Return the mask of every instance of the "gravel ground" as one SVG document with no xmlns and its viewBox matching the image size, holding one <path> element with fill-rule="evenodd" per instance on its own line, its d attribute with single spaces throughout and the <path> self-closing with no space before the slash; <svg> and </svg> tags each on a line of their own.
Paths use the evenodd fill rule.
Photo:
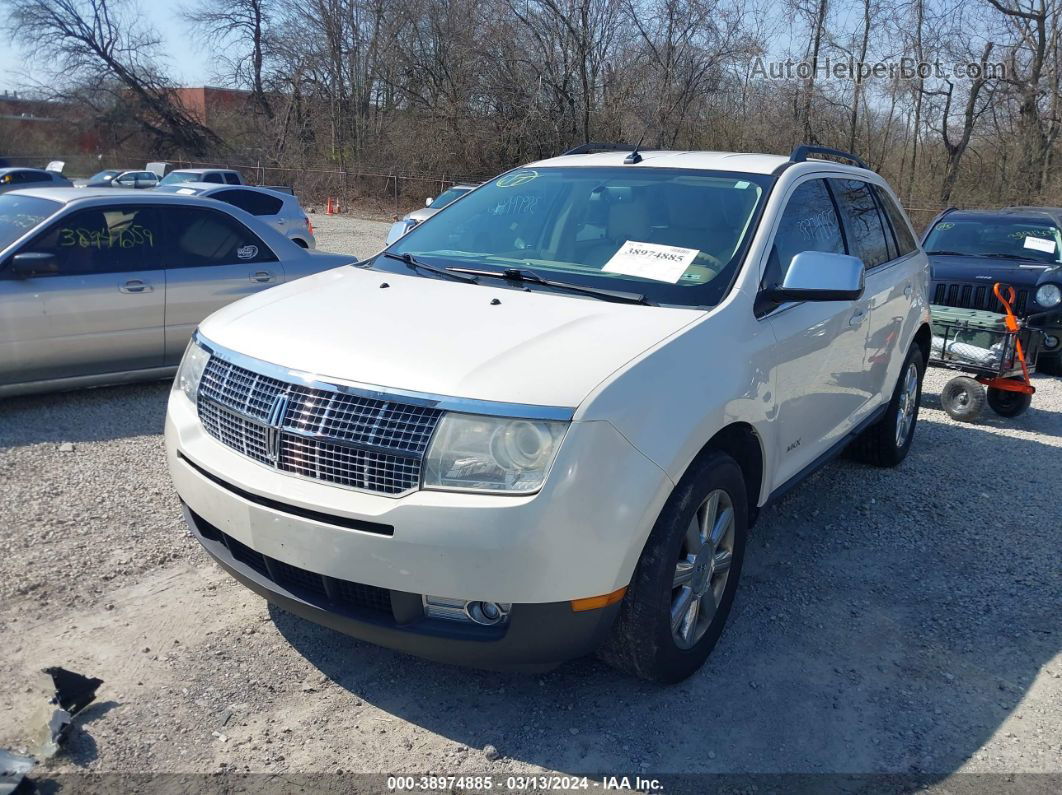
<svg viewBox="0 0 1062 795">
<path fill-rule="evenodd" d="M 768 511 L 753 531 L 734 612 L 714 655 L 698 676 L 667 689 L 627 678 L 590 659 L 539 676 L 504 675 L 439 666 L 361 643 L 273 609 L 219 571 L 184 531 L 163 461 L 161 431 L 168 386 L 160 383 L 0 401 L 0 705 L 0 747 L 30 749 L 45 688 L 38 669 L 57 664 L 105 679 L 98 702 L 82 716 L 63 753 L 45 764 L 41 775 L 73 772 L 360 772 L 657 774 L 682 772 L 779 773 L 922 773 L 956 782 L 956 773 L 1062 773 L 1062 662 L 1058 616 L 1062 614 L 1057 476 L 1062 440 L 1062 380 L 1039 377 L 1032 410 L 1014 421 L 988 416 L 979 425 L 957 425 L 938 408 L 945 373 L 930 370 L 914 449 L 902 468 L 885 472 L 840 459 Z M 315 217 L 321 247 L 366 256 L 380 244 L 387 224 Z M 1039 780 L 1018 778 L 1018 792 Z"/>
</svg>

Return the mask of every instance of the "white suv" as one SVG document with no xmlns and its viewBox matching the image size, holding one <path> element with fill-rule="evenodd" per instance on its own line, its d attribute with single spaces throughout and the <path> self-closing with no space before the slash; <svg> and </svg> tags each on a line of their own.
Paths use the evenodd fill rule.
<svg viewBox="0 0 1062 795">
<path fill-rule="evenodd" d="M 864 459 L 889 467 L 902 461 L 911 446 L 930 335 L 927 294 L 928 264 L 890 188 L 868 169 L 807 156 L 844 153 L 799 147 L 790 158 L 751 154 L 579 150 L 506 173 L 471 192 L 373 258 L 278 287 L 229 306 L 205 320 L 185 356 L 169 402 L 166 435 L 169 465 L 189 523 L 202 545 L 238 580 L 286 610 L 369 641 L 438 660 L 492 668 L 543 669 L 595 650 L 626 671 L 660 681 L 678 681 L 698 669 L 718 639 L 734 598 L 748 533 L 758 511 L 855 440 Z"/>
</svg>

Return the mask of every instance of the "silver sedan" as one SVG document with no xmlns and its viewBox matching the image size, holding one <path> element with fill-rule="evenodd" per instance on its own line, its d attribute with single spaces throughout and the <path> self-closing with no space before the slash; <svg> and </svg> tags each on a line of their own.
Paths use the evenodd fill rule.
<svg viewBox="0 0 1062 795">
<path fill-rule="evenodd" d="M 144 191 L 45 189 L 11 191 L 0 196 L 0 396 L 167 377 L 171 376 L 194 329 L 205 317 L 226 304 L 277 284 L 355 261 L 351 256 L 307 251 L 237 207 L 209 199 Z"/>
<path fill-rule="evenodd" d="M 246 211 L 268 224 L 303 248 L 315 248 L 316 244 L 312 225 L 309 218 L 294 195 L 263 187 L 235 185 L 221 185 L 206 183 L 188 182 L 158 186 L 157 191 L 184 195 L 197 195 L 210 198 L 230 204 Z"/>
</svg>

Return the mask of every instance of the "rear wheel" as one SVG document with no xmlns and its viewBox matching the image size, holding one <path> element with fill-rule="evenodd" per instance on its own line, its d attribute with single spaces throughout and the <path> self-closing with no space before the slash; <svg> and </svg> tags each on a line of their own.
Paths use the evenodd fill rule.
<svg viewBox="0 0 1062 795">
<path fill-rule="evenodd" d="M 952 379 L 945 385 L 941 392 L 940 399 L 944 410 L 955 420 L 967 422 L 973 422 L 979 417 L 983 410 L 986 402 L 986 395 L 984 387 L 974 379 L 966 376 L 960 376 Z"/>
<path fill-rule="evenodd" d="M 677 682 L 691 675 L 702 665 L 719 638 L 731 608 L 738 581 L 745 548 L 748 517 L 745 485 L 740 466 L 728 455 L 712 450 L 697 461 L 673 492 L 648 539 L 609 639 L 599 653 L 607 663 L 640 677 L 666 683 Z"/>
<path fill-rule="evenodd" d="M 1004 417 L 1016 417 L 1025 412 L 1031 405 L 1032 396 L 1025 393 L 988 387 L 987 392 L 987 402 L 994 412 Z M 1011 379 L 1021 382 L 1022 378 Z"/>
<path fill-rule="evenodd" d="M 882 418 L 864 431 L 852 446 L 852 451 L 858 459 L 875 466 L 894 467 L 904 460 L 912 443 L 918 416 L 925 362 L 922 349 L 913 344 L 906 358 L 892 397 Z"/>
</svg>

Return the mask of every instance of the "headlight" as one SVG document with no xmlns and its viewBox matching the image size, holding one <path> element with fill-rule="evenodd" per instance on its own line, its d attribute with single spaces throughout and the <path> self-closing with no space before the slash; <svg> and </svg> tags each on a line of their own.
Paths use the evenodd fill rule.
<svg viewBox="0 0 1062 795">
<path fill-rule="evenodd" d="M 1035 299 L 1038 304 L 1043 307 L 1050 308 L 1055 306 L 1062 302 L 1062 290 L 1058 285 L 1051 283 L 1040 285 L 1035 294 Z"/>
<path fill-rule="evenodd" d="M 182 391 L 192 403 L 196 402 L 197 392 L 201 377 L 210 358 L 210 353 L 196 342 L 193 337 L 186 349 L 178 369 L 174 384 L 173 389 Z"/>
<path fill-rule="evenodd" d="M 568 423 L 564 422 L 517 419 L 451 413 L 442 416 L 427 454 L 423 486 L 432 489 L 517 493 L 531 493 L 540 488 L 555 458 Z"/>
</svg>

